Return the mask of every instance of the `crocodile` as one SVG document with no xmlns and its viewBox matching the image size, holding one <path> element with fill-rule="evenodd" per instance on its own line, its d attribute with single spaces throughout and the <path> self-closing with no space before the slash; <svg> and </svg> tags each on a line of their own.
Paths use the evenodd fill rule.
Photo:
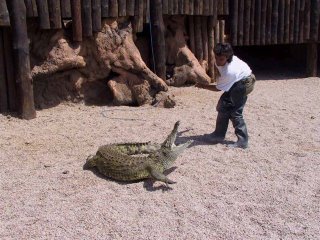
<svg viewBox="0 0 320 240">
<path fill-rule="evenodd" d="M 164 171 L 172 167 L 173 164 L 178 157 L 194 140 L 190 140 L 185 143 L 176 146 L 174 143 L 176 138 L 180 121 L 177 121 L 174 126 L 173 130 L 162 144 L 148 142 L 138 143 L 125 143 L 111 144 L 100 146 L 96 154 L 87 158 L 84 168 L 85 169 L 96 167 L 100 173 L 112 179 L 119 181 L 131 181 L 142 180 L 147 178 L 151 178 L 165 183 L 166 185 L 176 183 L 168 178 L 164 173 Z"/>
</svg>

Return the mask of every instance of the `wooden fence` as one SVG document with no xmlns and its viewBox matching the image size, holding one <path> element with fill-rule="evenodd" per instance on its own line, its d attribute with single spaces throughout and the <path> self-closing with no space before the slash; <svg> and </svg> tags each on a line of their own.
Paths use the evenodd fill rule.
<svg viewBox="0 0 320 240">
<path fill-rule="evenodd" d="M 40 29 L 45 30 L 62 28 L 65 21 L 72 21 L 73 41 L 81 42 L 84 37 L 90 37 L 101 30 L 101 22 L 103 18 L 131 17 L 134 32 L 142 32 L 145 24 L 150 22 L 153 35 L 154 50 L 156 57 L 156 72 L 158 76 L 165 78 L 165 52 L 163 20 L 162 15 L 187 15 L 187 29 L 189 37 L 189 47 L 200 61 L 210 59 L 214 44 L 218 42 L 229 41 L 235 46 L 277 44 L 295 44 L 308 43 L 308 73 L 311 77 L 316 75 L 317 65 L 317 44 L 320 39 L 319 24 L 320 0 L 0 0 L 0 112 L 13 111 L 19 111 L 21 118 L 30 119 L 35 117 L 32 82 L 30 75 L 29 42 L 27 34 L 27 18 L 34 18 L 38 21 Z"/>
</svg>

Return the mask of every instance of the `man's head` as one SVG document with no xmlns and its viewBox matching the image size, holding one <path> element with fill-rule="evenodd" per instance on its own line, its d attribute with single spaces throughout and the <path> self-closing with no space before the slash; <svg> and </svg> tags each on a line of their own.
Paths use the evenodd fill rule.
<svg viewBox="0 0 320 240">
<path fill-rule="evenodd" d="M 215 46 L 214 51 L 215 57 L 217 66 L 223 66 L 228 62 L 229 64 L 232 60 L 233 56 L 234 53 L 233 52 L 232 46 L 228 43 L 219 43 Z"/>
</svg>

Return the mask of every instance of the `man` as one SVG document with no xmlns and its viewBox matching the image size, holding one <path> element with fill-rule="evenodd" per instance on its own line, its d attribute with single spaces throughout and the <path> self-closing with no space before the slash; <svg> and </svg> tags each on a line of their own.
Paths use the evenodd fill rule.
<svg viewBox="0 0 320 240">
<path fill-rule="evenodd" d="M 229 43 L 219 43 L 214 47 L 214 52 L 216 61 L 215 65 L 219 72 L 216 85 L 209 85 L 198 83 L 194 86 L 213 91 L 224 91 L 220 98 L 216 108 L 218 112 L 215 131 L 211 134 L 207 134 L 206 139 L 212 142 L 222 142 L 224 139 L 227 131 L 229 120 L 230 119 L 233 125 L 238 140 L 233 144 L 227 145 L 230 147 L 236 147 L 244 149 L 248 147 L 248 135 L 246 125 L 243 116 L 243 110 L 247 100 L 247 96 L 253 89 L 255 81 L 255 78 L 249 66 L 233 54 L 233 49 Z"/>
</svg>

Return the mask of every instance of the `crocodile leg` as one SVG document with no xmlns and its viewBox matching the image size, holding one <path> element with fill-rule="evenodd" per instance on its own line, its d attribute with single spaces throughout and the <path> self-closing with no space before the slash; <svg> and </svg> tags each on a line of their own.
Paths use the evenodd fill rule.
<svg viewBox="0 0 320 240">
<path fill-rule="evenodd" d="M 157 170 L 157 169 L 152 168 L 151 167 L 149 171 L 151 176 L 155 179 L 162 182 L 166 183 L 166 185 L 171 184 L 177 183 L 167 178 L 167 176 L 166 176 L 162 173 Z"/>
</svg>

